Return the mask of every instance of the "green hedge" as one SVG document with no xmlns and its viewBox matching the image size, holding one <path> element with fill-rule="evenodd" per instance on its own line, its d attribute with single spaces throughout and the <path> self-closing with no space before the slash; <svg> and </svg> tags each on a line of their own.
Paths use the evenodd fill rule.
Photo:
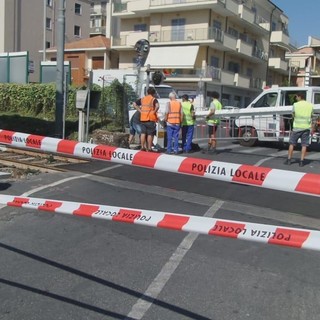
<svg viewBox="0 0 320 320">
<path fill-rule="evenodd" d="M 2 119 L 6 115 L 20 117 L 27 119 L 35 118 L 50 121 L 54 121 L 55 117 L 56 86 L 54 82 L 49 84 L 0 84 L 0 115 Z M 127 85 L 123 86 L 118 80 L 114 80 L 112 83 L 102 89 L 99 85 L 92 85 L 92 90 L 97 91 L 101 91 L 100 103 L 97 109 L 91 110 L 90 117 L 90 122 L 93 122 L 96 127 L 98 122 L 100 127 L 104 127 L 110 130 L 123 130 L 124 126 L 124 112 L 126 109 L 129 101 L 136 99 L 135 93 L 131 86 Z M 78 112 L 75 106 L 76 95 L 76 91 L 80 89 L 85 89 L 84 87 L 78 88 L 70 86 L 68 89 L 68 99 L 66 109 L 66 119 L 73 121 L 78 118 Z M 6 118 L 7 121 L 11 118 Z"/>
<path fill-rule="evenodd" d="M 20 115 L 39 117 L 49 119 L 53 119 L 55 114 L 55 104 L 56 88 L 55 84 L 27 84 L 23 85 L 19 84 L 0 84 L 0 113 L 16 113 Z M 68 91 L 68 101 L 66 111 L 66 117 L 73 117 L 77 115 L 77 112 L 75 106 L 75 98 L 76 88 L 70 87 Z"/>
</svg>

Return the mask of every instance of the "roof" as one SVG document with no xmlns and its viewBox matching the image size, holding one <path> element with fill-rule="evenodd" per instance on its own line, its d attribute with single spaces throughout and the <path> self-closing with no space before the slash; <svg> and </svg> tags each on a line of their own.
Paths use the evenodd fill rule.
<svg viewBox="0 0 320 320">
<path fill-rule="evenodd" d="M 110 39 L 105 37 L 106 36 L 98 35 L 100 36 L 96 36 L 68 43 L 65 43 L 65 51 L 86 51 L 91 49 L 91 50 L 95 49 L 96 50 L 102 49 L 103 50 L 110 49 Z M 57 51 L 57 47 L 52 47 L 47 49 L 47 51 Z"/>
</svg>

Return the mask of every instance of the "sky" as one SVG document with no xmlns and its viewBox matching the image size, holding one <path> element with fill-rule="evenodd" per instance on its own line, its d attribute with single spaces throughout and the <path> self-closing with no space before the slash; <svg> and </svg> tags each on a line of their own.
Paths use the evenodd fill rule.
<svg viewBox="0 0 320 320">
<path fill-rule="evenodd" d="M 308 36 L 312 36 L 320 39 L 320 23 L 319 19 L 320 11 L 320 0 L 270 0 L 282 10 L 289 19 L 289 26 L 290 44 L 299 47 L 308 44 Z"/>
</svg>

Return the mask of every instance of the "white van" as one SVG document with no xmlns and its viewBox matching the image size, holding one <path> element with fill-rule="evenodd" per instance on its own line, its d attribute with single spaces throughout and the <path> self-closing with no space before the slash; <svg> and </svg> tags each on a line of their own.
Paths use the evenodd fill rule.
<svg viewBox="0 0 320 320">
<path fill-rule="evenodd" d="M 265 90 L 258 96 L 244 109 L 240 110 L 234 121 L 235 126 L 233 128 L 232 137 L 240 137 L 240 144 L 244 146 L 253 146 L 258 141 L 279 141 L 288 142 L 292 123 L 292 106 L 295 101 L 295 95 L 299 92 L 303 91 L 306 92 L 306 100 L 314 104 L 315 105 L 314 112 L 316 113 L 320 113 L 320 87 L 274 87 Z"/>
</svg>

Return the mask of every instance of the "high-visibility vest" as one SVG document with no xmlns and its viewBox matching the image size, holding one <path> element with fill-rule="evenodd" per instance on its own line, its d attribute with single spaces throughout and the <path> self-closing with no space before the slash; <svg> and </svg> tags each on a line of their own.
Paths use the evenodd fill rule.
<svg viewBox="0 0 320 320">
<path fill-rule="evenodd" d="M 153 103 L 155 98 L 153 96 L 149 95 L 146 96 L 142 98 L 141 99 L 141 110 L 140 121 L 144 122 L 147 121 L 151 121 L 155 122 L 157 121 L 157 117 Z"/>
<path fill-rule="evenodd" d="M 215 118 L 214 113 L 213 116 L 212 114 L 207 122 L 210 125 L 216 125 L 220 124 L 220 120 L 219 118 Z M 211 102 L 215 105 L 215 110 L 220 110 L 222 109 L 222 105 L 219 100 L 216 99 Z"/>
<path fill-rule="evenodd" d="M 308 102 L 303 100 L 296 103 L 295 102 L 293 110 L 294 112 L 294 116 L 293 129 L 303 129 L 301 130 L 311 129 L 312 119 L 313 106 L 312 104 Z"/>
<path fill-rule="evenodd" d="M 174 100 L 169 102 L 169 109 L 168 113 L 167 122 L 171 124 L 180 124 L 181 122 L 181 103 L 178 101 Z"/>
<path fill-rule="evenodd" d="M 182 101 L 183 116 L 183 120 L 182 125 L 188 126 L 190 125 L 194 125 L 195 122 L 192 115 L 191 111 L 192 105 L 190 101 L 184 101 L 183 103 Z"/>
</svg>

